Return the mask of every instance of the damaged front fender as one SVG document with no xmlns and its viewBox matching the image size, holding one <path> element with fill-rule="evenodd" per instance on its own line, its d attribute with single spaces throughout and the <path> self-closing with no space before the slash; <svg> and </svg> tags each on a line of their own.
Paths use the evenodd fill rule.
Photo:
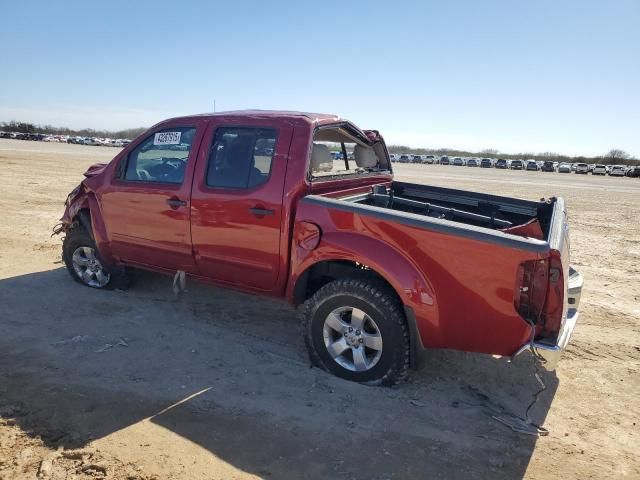
<svg viewBox="0 0 640 480">
<path fill-rule="evenodd" d="M 90 208 L 89 201 L 89 195 L 93 192 L 88 184 L 95 183 L 94 177 L 100 177 L 105 171 L 108 164 L 102 163 L 97 163 L 89 167 L 84 173 L 85 179 L 70 192 L 65 201 L 65 210 L 59 224 L 54 229 L 54 233 L 59 233 L 63 231 L 67 231 L 72 225 L 76 217 L 81 210 L 86 208 Z"/>
<path fill-rule="evenodd" d="M 65 209 L 59 223 L 53 229 L 53 234 L 59 234 L 63 232 L 67 232 L 76 225 L 81 225 L 94 240 L 104 266 L 109 266 L 115 263 L 103 218 L 99 202 L 97 201 L 94 189 L 101 181 L 100 176 L 105 170 L 105 164 L 98 164 L 90 167 L 84 175 L 87 178 L 72 190 L 65 201 Z"/>
</svg>

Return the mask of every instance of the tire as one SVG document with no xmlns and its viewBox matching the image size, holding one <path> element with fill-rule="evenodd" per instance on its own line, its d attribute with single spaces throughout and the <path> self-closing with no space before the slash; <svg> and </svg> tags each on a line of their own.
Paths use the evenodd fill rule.
<svg viewBox="0 0 640 480">
<path fill-rule="evenodd" d="M 312 364 L 346 380 L 373 385 L 393 385 L 406 379 L 409 370 L 410 348 L 409 333 L 402 307 L 395 295 L 386 285 L 366 278 L 346 278 L 332 281 L 321 288 L 302 305 L 301 313 L 305 344 Z"/>
<path fill-rule="evenodd" d="M 84 228 L 80 226 L 76 226 L 68 231 L 63 241 L 63 260 L 70 275 L 75 281 L 90 288 L 105 289 L 121 288 L 125 283 L 125 274 L 122 268 L 107 269 L 103 266 L 97 249 L 94 240 Z"/>
</svg>

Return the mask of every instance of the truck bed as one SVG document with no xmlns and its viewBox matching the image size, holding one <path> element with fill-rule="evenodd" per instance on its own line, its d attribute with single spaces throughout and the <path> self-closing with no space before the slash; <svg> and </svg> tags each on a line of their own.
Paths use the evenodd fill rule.
<svg viewBox="0 0 640 480">
<path fill-rule="evenodd" d="M 549 241 L 550 229 L 556 199 L 531 201 L 452 189 L 400 182 L 393 182 L 391 187 L 379 186 L 373 187 L 372 192 L 340 199 L 353 204 L 372 206 L 395 212 L 412 215 L 399 215 L 395 217 L 418 221 L 421 216 L 427 221 L 423 225 L 446 227 L 467 226 L 476 227 L 471 230 L 479 233 L 480 229 L 540 240 Z"/>
</svg>

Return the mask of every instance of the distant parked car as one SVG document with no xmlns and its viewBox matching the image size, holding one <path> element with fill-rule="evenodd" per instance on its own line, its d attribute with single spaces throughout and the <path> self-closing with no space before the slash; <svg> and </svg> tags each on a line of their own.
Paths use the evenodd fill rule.
<svg viewBox="0 0 640 480">
<path fill-rule="evenodd" d="M 422 156 L 422 163 L 430 164 L 434 164 L 435 162 L 435 156 L 433 155 L 426 155 Z"/>
<path fill-rule="evenodd" d="M 633 166 L 629 168 L 626 173 L 626 176 L 631 177 L 640 177 L 640 166 Z"/>
<path fill-rule="evenodd" d="M 421 155 L 413 155 L 411 161 L 411 163 L 423 163 L 423 159 Z"/>
<path fill-rule="evenodd" d="M 455 157 L 453 160 L 453 165 L 456 166 L 464 166 L 465 164 L 465 162 L 463 158 L 459 157 Z"/>
<path fill-rule="evenodd" d="M 467 160 L 467 166 L 470 167 L 478 167 L 478 161 L 476 158 L 472 158 Z"/>
<path fill-rule="evenodd" d="M 589 168 L 588 164 L 584 163 L 576 163 L 575 166 L 575 173 L 578 174 L 587 174 L 589 170 Z"/>
<path fill-rule="evenodd" d="M 397 162 L 398 160 L 398 155 L 392 153 L 390 154 L 389 154 L 391 162 Z"/>
<path fill-rule="evenodd" d="M 442 156 L 440 159 L 440 164 L 443 165 L 450 165 L 450 161 L 448 156 Z"/>
<path fill-rule="evenodd" d="M 505 159 L 497 159 L 496 163 L 495 164 L 495 168 L 500 169 L 507 169 L 509 166 L 508 161 Z"/>
<path fill-rule="evenodd" d="M 411 161 L 410 156 L 406 154 L 401 154 L 399 158 L 399 163 L 410 163 Z"/>
<path fill-rule="evenodd" d="M 528 160 L 526 163 L 526 168 L 524 168 L 528 171 L 538 171 L 539 169 L 539 167 L 536 161 L 534 160 Z"/>
<path fill-rule="evenodd" d="M 510 168 L 513 170 L 523 170 L 524 168 L 524 164 L 522 160 L 512 160 L 510 164 Z"/>
<path fill-rule="evenodd" d="M 600 164 L 596 164 L 593 169 L 592 174 L 593 175 L 605 175 L 607 174 L 606 167 L 605 165 Z"/>
<path fill-rule="evenodd" d="M 554 163 L 553 161 L 544 161 L 541 170 L 544 172 L 555 172 L 555 168 Z"/>
<path fill-rule="evenodd" d="M 493 161 L 489 158 L 482 158 L 480 161 L 480 167 L 483 168 L 491 168 L 493 165 Z"/>
<path fill-rule="evenodd" d="M 611 169 L 609 173 L 610 176 L 625 176 L 625 167 L 620 165 L 616 165 L 611 168 Z"/>
<path fill-rule="evenodd" d="M 559 165 L 558 170 L 559 173 L 571 173 L 572 170 L 571 165 L 571 164 L 564 162 Z"/>
</svg>

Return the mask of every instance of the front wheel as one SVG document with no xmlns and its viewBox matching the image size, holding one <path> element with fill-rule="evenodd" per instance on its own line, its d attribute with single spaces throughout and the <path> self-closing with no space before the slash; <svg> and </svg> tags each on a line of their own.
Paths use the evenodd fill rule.
<svg viewBox="0 0 640 480">
<path fill-rule="evenodd" d="M 81 227 L 77 227 L 70 230 L 65 237 L 63 244 L 63 259 L 68 271 L 73 279 L 78 282 L 89 287 L 101 289 L 110 288 L 112 281 L 112 275 L 103 265 L 100 259 L 94 242 L 90 235 Z"/>
<path fill-rule="evenodd" d="M 344 379 L 374 385 L 392 385 L 404 379 L 408 373 L 410 350 L 408 329 L 400 302 L 391 290 L 384 285 L 367 279 L 339 279 L 326 284 L 304 303 L 301 313 L 303 322 L 305 343 L 312 363 Z"/>
</svg>

